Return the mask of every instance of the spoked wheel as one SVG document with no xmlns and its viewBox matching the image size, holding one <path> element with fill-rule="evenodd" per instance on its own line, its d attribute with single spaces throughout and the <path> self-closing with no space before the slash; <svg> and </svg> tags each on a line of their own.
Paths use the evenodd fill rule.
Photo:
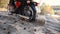
<svg viewBox="0 0 60 34">
<path fill-rule="evenodd" d="M 28 19 L 31 20 L 32 20 L 33 16 L 33 10 L 30 6 L 26 6 L 24 9 L 24 15 L 30 18 Z"/>
</svg>

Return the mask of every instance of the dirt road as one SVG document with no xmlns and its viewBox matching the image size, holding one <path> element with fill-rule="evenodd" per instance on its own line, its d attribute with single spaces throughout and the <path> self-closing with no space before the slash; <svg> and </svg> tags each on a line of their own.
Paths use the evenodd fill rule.
<svg viewBox="0 0 60 34">
<path fill-rule="evenodd" d="M 45 24 L 41 26 L 42 22 L 38 23 L 28 22 L 20 20 L 18 16 L 7 15 L 9 14 L 6 12 L 0 12 L 0 34 L 60 34 L 60 24 L 58 23 L 56 23 L 58 22 L 53 20 L 53 18 L 52 21 L 50 21 L 48 19 L 52 19 L 47 17 L 47 19 L 46 17 L 47 21 L 46 19 Z"/>
</svg>

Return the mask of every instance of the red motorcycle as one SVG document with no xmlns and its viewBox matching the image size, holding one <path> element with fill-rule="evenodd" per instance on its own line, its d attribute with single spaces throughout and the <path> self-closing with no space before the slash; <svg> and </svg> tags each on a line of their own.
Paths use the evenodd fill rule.
<svg viewBox="0 0 60 34">
<path fill-rule="evenodd" d="M 23 10 L 19 9 L 17 10 L 20 10 L 15 12 L 15 9 L 16 8 L 18 8 L 22 6 L 23 5 L 25 5 L 21 3 L 23 2 L 17 1 L 13 2 L 15 3 L 15 6 L 13 6 L 9 4 L 8 7 L 9 13 L 15 14 L 13 13 L 15 13 L 19 14 L 20 17 L 26 18 L 30 20 L 31 19 L 32 19 L 34 13 L 32 8 L 30 6 L 30 1 L 28 0 L 27 0 L 26 4 L 27 3 L 24 7 Z M 34 2 L 33 2 L 36 7 L 38 3 Z M 23 12 L 22 14 L 20 13 Z M 19 13 L 17 13 L 17 12 L 18 12 Z M 14 7 L 15 7 L 15 8 L 14 8 Z"/>
</svg>

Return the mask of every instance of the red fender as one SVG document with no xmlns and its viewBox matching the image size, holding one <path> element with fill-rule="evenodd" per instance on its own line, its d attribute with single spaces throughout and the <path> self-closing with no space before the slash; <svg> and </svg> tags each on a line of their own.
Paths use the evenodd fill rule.
<svg viewBox="0 0 60 34">
<path fill-rule="evenodd" d="M 16 4 L 15 4 L 17 8 L 21 6 L 21 2 L 17 1 L 16 0 Z"/>
</svg>

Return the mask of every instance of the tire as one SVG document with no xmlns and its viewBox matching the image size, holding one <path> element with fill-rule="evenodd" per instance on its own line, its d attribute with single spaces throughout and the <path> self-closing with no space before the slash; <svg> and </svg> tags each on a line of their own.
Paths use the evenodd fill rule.
<svg viewBox="0 0 60 34">
<path fill-rule="evenodd" d="M 11 7 L 8 7 L 8 8 L 7 12 L 8 10 L 8 15 L 12 15 L 14 11 L 15 10 Z"/>
<path fill-rule="evenodd" d="M 29 20 L 32 20 L 33 18 L 33 9 L 29 6 L 25 6 L 24 11 L 24 15 L 29 17 Z M 30 12 L 30 15 L 26 13 Z"/>
</svg>

